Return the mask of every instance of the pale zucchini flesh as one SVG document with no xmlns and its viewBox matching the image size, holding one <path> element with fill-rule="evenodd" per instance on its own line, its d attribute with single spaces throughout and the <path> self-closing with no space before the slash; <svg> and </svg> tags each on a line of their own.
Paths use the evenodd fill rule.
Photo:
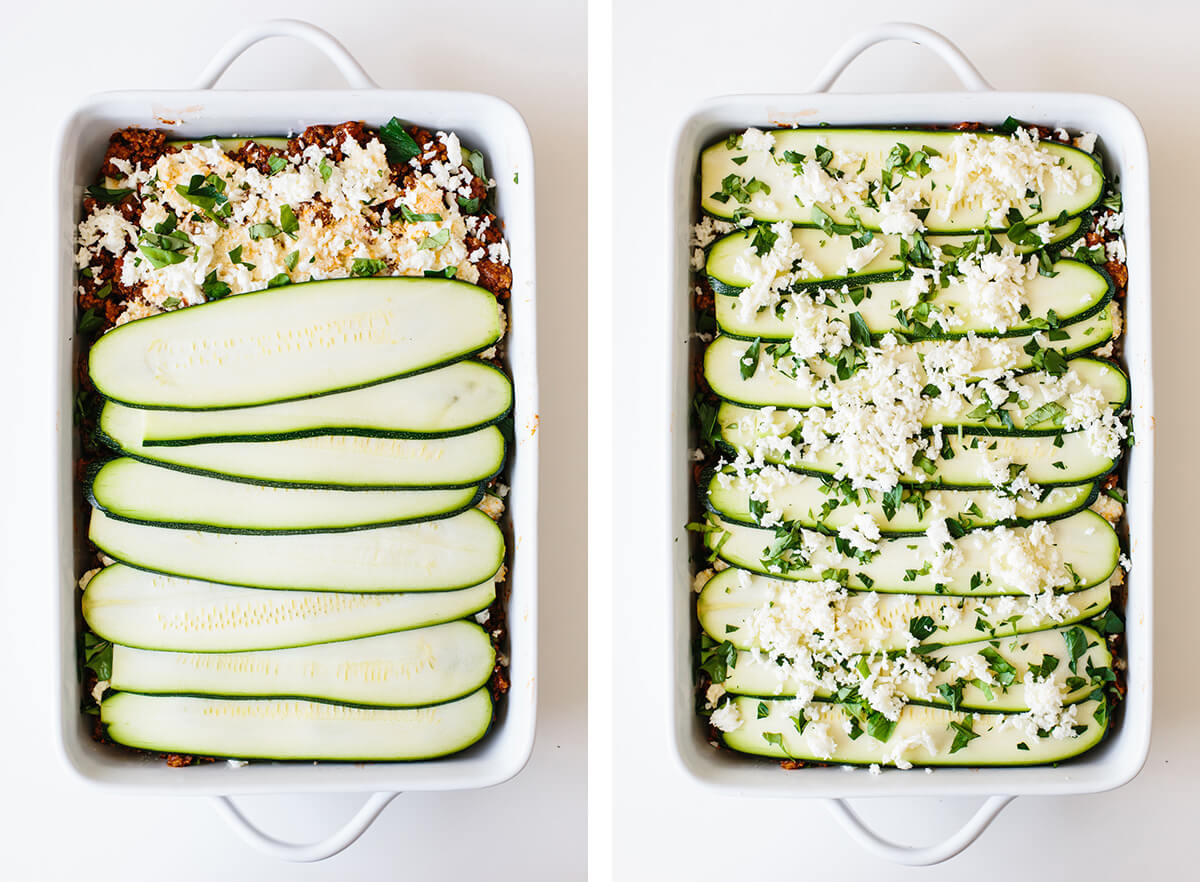
<svg viewBox="0 0 1200 882">
<path fill-rule="evenodd" d="M 374 593 L 279 591 L 243 588 L 156 573 L 120 564 L 109 565 L 89 581 L 82 597 L 82 614 L 89 628 L 105 640 L 136 648 L 174 652 L 221 653 L 277 649 L 326 643 L 437 625 L 475 614 L 493 604 L 496 594 L 492 579 L 464 589 L 436 592 Z"/>
<path fill-rule="evenodd" d="M 923 643 L 949 645 L 978 642 L 981 638 L 1005 638 L 1079 623 L 1103 613 L 1111 603 L 1111 587 L 1107 581 L 1097 586 L 1065 595 L 1071 612 L 1058 621 L 1041 613 L 1032 598 L 1021 596 L 1002 599 L 983 597 L 960 597 L 932 594 L 873 594 L 869 592 L 850 592 L 842 608 L 852 618 L 856 607 L 875 610 L 853 621 L 849 634 L 883 650 L 907 651 L 911 637 L 910 624 L 914 618 L 929 616 L 938 628 Z M 697 614 L 702 629 L 716 642 L 728 641 L 739 650 L 761 650 L 752 633 L 752 613 L 788 589 L 787 582 L 729 568 L 717 574 L 704 586 L 697 601 Z"/>
<path fill-rule="evenodd" d="M 325 435 L 274 441 L 233 441 L 174 446 L 145 446 L 137 410 L 132 408 L 103 409 L 97 433 L 106 444 L 134 459 L 179 470 L 257 484 L 322 488 L 363 488 L 400 489 L 425 487 L 462 488 L 490 479 L 502 469 L 506 450 L 504 436 L 495 425 L 446 438 L 398 438 Z"/>
<path fill-rule="evenodd" d="M 224 410 L 191 411 L 134 409 L 111 401 L 105 403 L 101 423 L 129 424 L 128 441 L 149 447 L 199 444 L 217 441 L 274 441 L 325 435 L 356 435 L 387 438 L 441 437 L 467 433 L 494 423 L 508 413 L 512 404 L 512 383 L 504 373 L 482 362 L 468 360 L 414 376 L 339 393 L 274 404 Z"/>
<path fill-rule="evenodd" d="M 944 577 L 936 578 L 925 564 L 934 558 L 933 542 L 925 536 L 896 537 L 879 540 L 879 551 L 864 563 L 838 551 L 835 538 L 817 533 L 818 556 L 814 565 L 802 562 L 763 564 L 764 552 L 776 542 L 775 530 L 731 523 L 711 514 L 705 541 L 725 561 L 739 568 L 788 579 L 807 581 L 820 580 L 827 568 L 846 569 L 850 572 L 850 587 L 889 593 L 932 593 L 968 596 L 1021 595 L 1021 589 L 1006 584 L 993 572 L 992 559 L 999 549 L 998 530 L 1024 532 L 1026 527 L 985 528 L 971 532 L 955 541 L 962 558 L 946 565 Z M 1115 530 L 1098 513 L 1086 509 L 1047 524 L 1051 542 L 1074 573 L 1073 583 L 1055 586 L 1058 591 L 1078 591 L 1107 581 L 1119 564 L 1120 542 Z M 779 573 L 768 566 L 780 567 Z"/>
<path fill-rule="evenodd" d="M 1029 710 L 1023 680 L 1032 667 L 1041 672 L 1043 664 L 1053 665 L 1049 677 L 1060 684 L 1065 705 L 1086 699 L 1097 687 L 1085 673 L 1090 669 L 1111 668 L 1112 658 L 1105 641 L 1097 632 L 1085 626 L 1071 626 L 1078 629 L 1086 649 L 1075 661 L 1075 675 L 1069 665 L 1072 655 L 1063 634 L 1069 629 L 1057 628 L 1007 638 L 952 645 L 924 654 L 922 658 L 934 672 L 929 682 L 929 693 L 919 690 L 909 678 L 896 678 L 896 689 L 911 702 L 950 707 L 949 701 L 938 690 L 939 686 L 958 687 L 957 707 L 998 712 L 1025 712 Z M 735 662 L 728 670 L 722 685 L 728 693 L 769 697 L 788 697 L 804 690 L 805 685 L 798 676 L 788 672 L 766 653 L 738 650 Z M 1012 669 L 1013 682 L 1005 687 L 999 682 L 979 684 L 956 675 L 955 668 L 943 666 L 982 652 L 993 651 Z M 830 699 L 831 691 L 818 688 L 816 696 Z M 1073 675 L 1083 682 L 1072 689 L 1069 680 Z"/>
<path fill-rule="evenodd" d="M 124 456 L 105 463 L 93 477 L 89 489 L 92 504 L 114 519 L 188 529 L 220 532 L 276 534 L 347 531 L 450 517 L 473 506 L 483 494 L 477 486 L 459 489 L 381 490 L 370 491 L 272 487 L 225 480 L 151 465 Z"/>
<path fill-rule="evenodd" d="M 914 499 L 899 502 L 889 520 L 881 493 L 864 490 L 857 491 L 857 502 L 844 498 L 827 480 L 782 469 L 771 488 L 772 510 L 779 510 L 784 523 L 835 532 L 866 512 L 885 536 L 924 533 L 935 519 L 954 518 L 970 530 L 1002 523 L 1026 523 L 1033 520 L 1066 517 L 1089 506 L 1098 495 L 1098 484 L 1090 483 L 1052 488 L 1039 502 L 1020 498 L 1015 501 L 1015 518 L 1007 518 L 1007 511 L 997 515 L 997 509 L 1005 500 L 997 492 L 989 490 L 935 490 L 920 495 L 923 501 L 920 507 Z M 752 526 L 760 524 L 751 506 L 754 480 L 731 473 L 723 480 L 715 472 L 709 479 L 706 496 L 708 507 L 726 521 Z M 831 509 L 827 509 L 835 502 L 841 503 Z"/>
<path fill-rule="evenodd" d="M 428 370 L 487 349 L 503 336 L 504 326 L 500 308 L 490 291 L 455 280 L 415 277 L 391 277 L 308 282 L 231 297 L 133 321 L 107 332 L 90 348 L 89 373 L 97 390 L 106 398 L 137 407 L 181 409 L 228 408 L 291 400 L 356 388 Z"/>
<path fill-rule="evenodd" d="M 1087 700 L 1077 704 L 1076 718 L 1082 730 L 1079 734 L 1067 733 L 1066 738 L 1032 737 L 1021 729 L 1006 725 L 1009 715 L 952 712 L 945 708 L 907 704 L 900 712 L 899 720 L 886 743 L 864 733 L 854 740 L 846 731 L 850 718 L 838 704 L 816 702 L 805 709 L 805 734 L 791 718 L 785 701 L 741 696 L 733 699 L 744 722 L 739 728 L 722 736 L 724 743 L 733 750 L 772 758 L 850 764 L 897 765 L 897 758 L 914 766 L 1020 766 L 1059 762 L 1081 754 L 1101 742 L 1107 730 L 1108 718 L 1103 700 Z M 951 754 L 956 734 L 951 722 L 969 726 L 977 737 Z M 820 733 L 832 739 L 830 752 L 825 753 Z M 767 714 L 759 716 L 759 703 L 766 704 Z M 906 744 L 898 757 L 894 756 L 898 747 Z M 778 736 L 778 740 L 765 738 L 767 734 Z M 920 737 L 927 732 L 929 743 Z"/>
<path fill-rule="evenodd" d="M 286 649 L 230 653 L 196 653 L 150 651 L 114 645 L 110 689 L 127 692 L 245 698 L 266 697 L 300 698 L 364 706 L 415 707 L 452 701 L 485 686 L 491 675 L 496 655 L 488 635 L 477 624 L 460 621 L 435 626 L 340 642 Z"/>
<path fill-rule="evenodd" d="M 783 158 L 787 150 L 813 158 L 819 144 L 832 152 L 836 169 L 839 157 L 851 152 L 866 162 L 861 175 L 863 181 L 879 181 L 889 153 L 898 144 L 904 144 L 913 154 L 929 146 L 944 156 L 951 154 L 954 140 L 965 137 L 989 139 L 1010 137 L 1002 134 L 980 133 L 967 136 L 957 132 L 916 130 L 822 127 L 773 130 L 774 153 L 729 148 L 724 139 L 702 151 L 700 159 L 700 189 L 702 210 L 717 217 L 730 218 L 738 211 L 760 221 L 786 221 L 805 226 L 818 226 L 811 204 L 803 204 L 794 196 L 794 165 Z M 1011 200 L 1029 226 L 1054 221 L 1064 213 L 1069 217 L 1080 215 L 1101 200 L 1105 185 L 1105 175 L 1097 159 L 1084 151 L 1056 142 L 1042 142 L 1040 146 L 1078 180 L 1074 192 L 1060 192 L 1055 186 L 1036 194 L 1040 199 L 1026 198 L 1024 191 L 1011 193 Z M 952 168 L 914 179 L 905 177 L 897 190 L 916 191 L 931 209 L 924 222 L 929 233 L 954 233 L 988 229 L 1002 231 L 1009 225 L 989 216 L 988 206 L 978 200 L 946 211 L 955 173 Z M 767 186 L 745 202 L 714 198 L 730 174 L 748 182 L 754 178 Z M 854 223 L 847 210 L 861 200 L 840 204 L 827 200 L 819 205 L 836 223 Z M 866 229 L 879 230 L 878 211 L 865 205 L 857 205 L 859 217 Z M 1041 207 L 1035 210 L 1028 205 L 1032 200 Z M 746 155 L 747 159 L 739 164 L 734 159 Z"/>
<path fill-rule="evenodd" d="M 419 523 L 344 532 L 292 535 L 217 533 L 138 524 L 109 518 L 103 511 L 93 509 L 88 537 L 103 552 L 118 561 L 155 572 L 239 586 L 291 590 L 375 592 L 444 591 L 473 586 L 492 578 L 502 564 L 505 551 L 504 537 L 494 520 L 475 508 L 452 517 Z"/>
<path fill-rule="evenodd" d="M 367 708 L 297 699 L 229 699 L 142 695 L 129 692 L 110 694 L 102 701 L 100 718 L 110 738 L 119 744 L 154 751 L 246 759 L 357 761 L 401 761 L 431 759 L 463 751 L 486 735 L 492 719 L 492 701 L 486 689 L 481 689 L 453 702 L 418 708 Z"/>
</svg>

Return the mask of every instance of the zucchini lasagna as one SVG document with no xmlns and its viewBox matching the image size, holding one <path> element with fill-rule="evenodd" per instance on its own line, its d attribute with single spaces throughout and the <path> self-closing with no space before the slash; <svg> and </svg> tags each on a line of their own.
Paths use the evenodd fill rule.
<svg viewBox="0 0 1200 882">
<path fill-rule="evenodd" d="M 357 122 L 311 127 L 296 136 L 172 141 L 161 131 L 126 129 L 113 134 L 95 186 L 87 188 L 77 236 L 80 478 L 89 550 L 81 568 L 85 712 L 97 714 L 96 737 L 189 764 L 199 759 L 380 761 L 429 759 L 461 751 L 485 736 L 507 683 L 505 470 L 513 389 L 504 364 L 505 306 L 512 284 L 507 245 L 492 206 L 483 156 L 448 134 L 392 120 L 376 130 Z"/>
<path fill-rule="evenodd" d="M 1025 765 L 1063 761 L 1095 747 L 1111 725 L 1121 691 L 1124 576 L 1122 456 L 1129 444 L 1130 383 L 1118 360 L 1126 280 L 1120 194 L 1105 173 L 1094 137 L 1008 121 L 993 129 L 970 123 L 948 130 L 817 127 L 735 130 L 699 155 L 699 219 L 691 245 L 696 323 L 693 473 L 701 512 L 689 528 L 696 532 L 697 701 L 716 746 L 779 760 L 788 769 L 815 763 L 861 764 L 871 767 Z"/>
</svg>

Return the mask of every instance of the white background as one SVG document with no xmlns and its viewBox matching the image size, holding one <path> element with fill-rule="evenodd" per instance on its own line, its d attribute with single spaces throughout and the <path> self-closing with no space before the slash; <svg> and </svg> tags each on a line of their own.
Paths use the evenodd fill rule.
<svg viewBox="0 0 1200 882">
<path fill-rule="evenodd" d="M 617 403 L 614 534 L 617 538 L 615 632 L 614 791 L 615 877 L 623 882 L 670 878 L 738 879 L 1062 879 L 1085 873 L 1091 879 L 1164 878 L 1171 868 L 1194 866 L 1194 792 L 1200 769 L 1196 737 L 1199 711 L 1194 700 L 1195 624 L 1200 605 L 1194 574 L 1197 471 L 1193 468 L 1197 422 L 1194 326 L 1200 317 L 1195 278 L 1195 228 L 1188 220 L 1198 194 L 1194 154 L 1200 127 L 1194 113 L 1200 68 L 1192 37 L 1199 19 L 1193 4 L 1163 2 L 1113 3 L 1073 0 L 992 4 L 897 2 L 822 3 L 696 0 L 687 6 L 616 0 L 614 22 L 615 203 L 624 209 L 616 219 L 614 399 Z M 999 89 L 1093 92 L 1116 97 L 1138 113 L 1150 141 L 1153 190 L 1157 429 L 1156 694 L 1153 747 L 1143 773 L 1124 789 L 1096 796 L 1016 800 L 966 854 L 930 871 L 896 869 L 858 850 L 818 803 L 720 797 L 686 780 L 668 756 L 664 585 L 648 583 L 641 572 L 662 573 L 658 530 L 636 530 L 639 519 L 656 526 L 661 513 L 639 508 L 639 500 L 660 498 L 657 462 L 627 455 L 632 426 L 663 424 L 664 311 L 645 302 L 668 295 L 666 186 L 672 137 L 679 121 L 694 104 L 715 94 L 804 90 L 835 48 L 854 31 L 901 16 L 944 31 Z M 913 46 L 893 44 L 869 49 L 839 82 L 840 91 L 951 90 L 959 85 L 935 57 Z M 946 837 L 976 808 L 978 800 L 859 801 L 863 815 L 883 832 L 913 845 Z"/>
<path fill-rule="evenodd" d="M 0 729 L 0 879 L 245 880 L 359 879 L 366 880 L 574 880 L 583 878 L 585 855 L 585 520 L 583 515 L 585 428 L 585 11 L 583 2 L 458 0 L 452 4 L 372 3 L 365 0 L 293 0 L 284 6 L 210 0 L 200 3 L 7 3 L 0 33 L 0 82 L 4 82 L 6 126 L 0 138 L 0 253 L 5 269 L 0 374 L 8 378 L 8 406 L 0 412 L 0 460 L 10 465 L 0 486 L 0 667 L 6 702 Z M 187 87 L 221 44 L 247 20 L 281 14 L 309 20 L 334 32 L 384 88 L 441 88 L 488 92 L 509 100 L 523 113 L 533 136 L 537 164 L 542 463 L 540 708 L 537 741 L 531 763 L 514 781 L 482 792 L 401 795 L 351 850 L 320 865 L 294 866 L 263 858 L 235 839 L 205 800 L 116 796 L 78 783 L 59 765 L 52 742 L 50 681 L 52 573 L 50 509 L 51 355 L 49 250 L 50 152 L 59 122 L 88 93 L 111 89 Z M 306 46 L 277 39 L 250 49 L 220 84 L 232 88 L 335 88 L 343 85 L 334 68 Z M 321 838 L 358 808 L 359 796 L 246 797 L 240 803 L 274 835 L 299 839 Z"/>
</svg>

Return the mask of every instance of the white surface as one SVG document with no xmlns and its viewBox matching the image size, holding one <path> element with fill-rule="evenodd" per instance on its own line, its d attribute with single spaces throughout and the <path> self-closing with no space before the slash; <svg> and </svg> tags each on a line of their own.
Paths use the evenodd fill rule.
<svg viewBox="0 0 1200 882">
<path fill-rule="evenodd" d="M 49 627 L 53 557 L 49 519 L 51 393 L 48 261 L 50 181 L 48 136 L 71 106 L 89 92 L 120 88 L 188 86 L 250 6 L 214 1 L 199 16 L 193 8 L 144 3 L 106 4 L 102 26 L 91 3 L 25 6 L 9 15 L 2 37 L 0 70 L 8 83 L 35 85 L 8 93 L 9 119 L 30 125 L 29 135 L 7 136 L 0 150 L 10 178 L 0 214 L 10 267 L 25 267 L 20 288 L 7 287 L 10 311 L 1 359 L 16 388 L 17 421 L 4 436 L 8 459 L 26 456 L 8 484 L 4 503 L 0 643 L 9 697 L 23 711 L 9 716 L 0 739 L 0 783 L 6 792 L 0 813 L 0 878 L 66 879 L 86 871 L 100 855 L 122 855 L 121 878 L 231 879 L 418 878 L 578 879 L 583 875 L 584 812 L 583 519 L 553 516 L 543 519 L 539 736 L 529 767 L 511 783 L 482 792 L 402 795 L 352 849 L 324 864 L 297 868 L 260 857 L 235 839 L 205 800 L 108 796 L 71 778 L 55 759 L 50 728 Z M 584 489 L 578 454 L 585 444 L 582 364 L 584 133 L 583 9 L 579 4 L 527 3 L 518 8 L 476 1 L 425 9 L 361 2 L 321 3 L 296 1 L 283 10 L 252 10 L 258 16 L 287 12 L 333 30 L 384 88 L 447 88 L 490 92 L 511 101 L 527 118 L 538 158 L 541 360 L 556 367 L 541 396 L 542 452 L 546 481 L 542 510 L 570 512 Z M 300 44 L 276 41 L 253 48 L 220 84 L 236 88 L 337 88 L 343 84 L 331 65 Z M 296 839 L 321 836 L 357 809 L 361 796 L 245 797 L 248 813 L 275 834 Z"/>
<path fill-rule="evenodd" d="M 1062 841 L 1105 844 L 1087 860 L 1089 874 L 1101 879 L 1125 878 L 1131 869 L 1164 871 L 1189 859 L 1191 824 L 1174 807 L 1194 786 L 1200 767 L 1193 751 L 1196 710 L 1168 698 L 1185 690 L 1189 623 L 1200 610 L 1184 565 L 1190 525 L 1185 506 L 1197 491 L 1195 473 L 1183 465 L 1195 416 L 1169 402 L 1186 399 L 1195 382 L 1182 355 L 1190 349 L 1184 330 L 1200 309 L 1186 294 L 1188 239 L 1180 223 L 1197 187 L 1185 175 L 1198 125 L 1180 114 L 1183 84 L 1196 82 L 1200 68 L 1183 35 L 1196 21 L 1193 11 L 1167 2 L 1138 4 L 1138 18 L 1113 16 L 1117 3 L 1011 3 L 985 14 L 979 5 L 855 3 L 853 15 L 837 13 L 836 7 L 746 0 L 738 12 L 762 11 L 768 24 L 756 32 L 752 13 L 730 22 L 728 3 L 695 2 L 685 18 L 674 10 L 617 0 L 615 23 L 615 179 L 654 220 L 651 235 L 620 238 L 627 248 L 617 256 L 616 279 L 638 279 L 637 286 L 617 286 L 614 394 L 622 401 L 622 426 L 651 424 L 668 405 L 659 385 L 644 382 L 668 369 L 658 321 L 624 322 L 646 298 L 668 296 L 668 243 L 663 238 L 670 140 L 681 116 L 702 99 L 723 93 L 803 90 L 838 45 L 863 26 L 901 16 L 935 27 L 959 45 L 998 89 L 1096 92 L 1123 100 L 1140 116 L 1152 144 L 1158 421 L 1157 694 L 1151 756 L 1141 776 L 1123 789 L 1097 796 L 1018 799 L 965 855 L 923 873 L 926 878 L 1007 878 L 1039 863 L 1038 877 L 1053 878 L 1079 867 L 1080 849 L 1061 849 Z M 657 559 L 653 532 L 627 530 L 628 520 L 613 527 L 624 547 L 616 563 L 616 624 L 621 646 L 638 645 L 639 652 L 618 652 L 615 658 L 618 709 L 614 733 L 616 878 L 631 881 L 666 877 L 732 878 L 752 866 L 755 877 L 862 879 L 909 877 L 914 871 L 896 870 L 854 847 L 819 803 L 719 796 L 688 781 L 670 760 L 666 726 L 628 727 L 623 720 L 662 720 L 668 697 L 658 677 L 641 676 L 642 690 L 621 689 L 642 670 L 666 668 L 668 624 L 658 605 L 643 602 L 662 588 L 646 584 L 644 565 Z M 892 44 L 871 49 L 840 80 L 837 91 L 955 90 L 958 83 L 939 60 L 915 47 Z M 866 819 L 901 841 L 922 845 L 950 834 L 976 808 L 977 799 L 856 801 Z M 656 460 L 632 459 L 619 470 L 615 499 L 637 498 L 639 487 L 664 481 Z M 739 48 L 723 64 L 706 66 L 703 59 L 726 32 Z M 621 151 L 633 142 L 644 146 L 643 152 Z M 734 845 L 760 843 L 750 854 Z"/>
</svg>

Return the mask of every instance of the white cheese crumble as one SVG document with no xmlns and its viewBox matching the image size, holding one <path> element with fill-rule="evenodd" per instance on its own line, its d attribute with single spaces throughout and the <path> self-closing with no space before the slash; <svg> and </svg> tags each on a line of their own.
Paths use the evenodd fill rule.
<svg viewBox="0 0 1200 882">
<path fill-rule="evenodd" d="M 744 723 L 737 705 L 734 701 L 729 700 L 713 711 L 709 718 L 711 725 L 724 732 L 732 732 L 740 728 Z"/>
</svg>

